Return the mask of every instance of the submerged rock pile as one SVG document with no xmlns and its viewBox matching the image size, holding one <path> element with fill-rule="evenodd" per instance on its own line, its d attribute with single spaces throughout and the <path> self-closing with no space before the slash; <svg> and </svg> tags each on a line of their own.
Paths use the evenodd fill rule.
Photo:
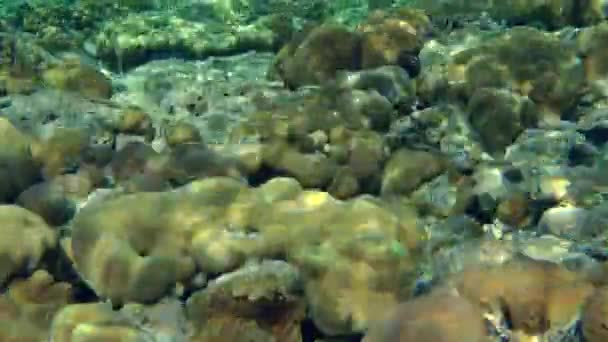
<svg viewBox="0 0 608 342">
<path fill-rule="evenodd" d="M 143 341 L 368 342 L 605 341 L 608 282 L 605 176 L 608 68 L 604 64 L 608 36 L 603 1 L 554 1 L 494 1 L 474 9 L 459 1 L 428 2 L 419 8 L 369 1 L 370 12 L 355 24 L 322 2 L 216 1 L 194 4 L 123 1 L 102 11 L 99 2 L 77 1 L 73 7 L 31 3 L 0 21 L 0 94 L 0 341 Z M 59 12 L 67 19 L 65 28 L 54 20 Z"/>
</svg>

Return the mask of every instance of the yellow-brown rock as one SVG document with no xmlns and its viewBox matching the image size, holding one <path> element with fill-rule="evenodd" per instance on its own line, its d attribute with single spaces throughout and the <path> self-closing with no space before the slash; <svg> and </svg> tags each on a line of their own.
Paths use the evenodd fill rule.
<svg viewBox="0 0 608 342">
<path fill-rule="evenodd" d="M 395 10 L 380 10 L 372 12 L 366 21 L 357 30 L 362 33 L 362 50 L 361 65 L 364 69 L 377 67 L 385 65 L 399 65 L 405 68 L 413 78 L 418 74 L 420 66 L 415 59 L 423 44 L 423 38 L 431 26 L 430 19 L 421 11 L 405 8 Z"/>
<path fill-rule="evenodd" d="M 456 293 L 447 289 L 439 289 L 428 295 L 401 304 L 389 314 L 386 319 L 372 327 L 363 340 L 365 342 L 413 342 L 422 341 L 445 342 L 489 342 L 490 340 L 486 333 L 481 309 Z"/>
<path fill-rule="evenodd" d="M 150 146 L 144 143 L 138 142 L 132 142 L 127 144 L 117 152 L 114 155 L 109 165 L 113 176 L 117 180 L 126 180 L 133 176 L 144 172 L 148 164 L 159 158 L 159 154 Z"/>
<path fill-rule="evenodd" d="M 33 158 L 42 165 L 44 174 L 48 179 L 62 174 L 74 168 L 79 164 L 85 150 L 89 145 L 89 135 L 85 130 L 76 128 L 56 128 L 48 137 L 35 141 L 31 148 Z"/>
<path fill-rule="evenodd" d="M 308 154 L 302 153 L 291 147 L 285 144 L 279 143 L 271 143 L 264 146 L 262 156 L 264 164 L 278 171 L 283 172 L 299 181 L 304 187 L 315 188 L 319 188 L 328 184 L 333 176 L 336 165 L 329 159 L 322 154 L 318 153 L 314 154 Z"/>
<path fill-rule="evenodd" d="M 28 271 L 37 266 L 46 251 L 55 247 L 57 242 L 56 234 L 45 222 L 41 217 L 26 209 L 12 205 L 2 205 L 0 208 L 0 233 L 3 237 L 0 241 L 0 283 L 3 284 L 13 275 L 19 272 Z"/>
<path fill-rule="evenodd" d="M 303 299 L 299 294 L 300 280 L 296 269 L 285 262 L 277 261 L 267 261 L 259 263 L 251 263 L 233 272 L 224 275 L 213 281 L 204 289 L 194 294 L 188 301 L 187 306 L 188 314 L 194 327 L 193 342 L 222 341 L 272 341 L 301 342 L 300 324 L 305 316 L 305 305 Z"/>
<path fill-rule="evenodd" d="M 165 129 L 165 139 L 168 146 L 174 146 L 179 144 L 194 143 L 202 143 L 202 138 L 198 129 L 192 124 L 185 122 L 178 122 L 178 123 L 171 125 Z"/>
<path fill-rule="evenodd" d="M 606 341 L 608 338 L 608 329 L 606 328 L 608 317 L 608 287 L 603 286 L 600 287 L 589 297 L 583 310 L 582 319 L 582 328 L 585 341 L 594 342 Z"/>
<path fill-rule="evenodd" d="M 497 208 L 496 217 L 502 222 L 514 227 L 519 228 L 526 224 L 530 223 L 530 201 L 525 194 L 518 193 L 510 196 L 500 201 Z"/>
<path fill-rule="evenodd" d="M 360 66 L 360 39 L 359 35 L 342 26 L 324 25 L 313 29 L 301 40 L 295 40 L 288 44 L 279 52 L 274 67 L 277 73 L 289 87 L 295 88 L 305 85 L 321 84 L 334 78 L 338 70 L 357 70 Z"/>
<path fill-rule="evenodd" d="M 112 310 L 110 305 L 103 303 L 88 303 L 86 304 L 75 304 L 67 306 L 57 313 L 53 320 L 52 329 L 50 333 L 50 340 L 56 341 L 75 342 L 93 342 L 97 341 L 118 342 L 132 342 L 141 341 L 147 335 L 127 322 L 126 316 Z"/>
<path fill-rule="evenodd" d="M 5 203 L 14 200 L 21 192 L 34 183 L 40 178 L 40 168 L 38 163 L 32 157 L 30 149 L 32 139 L 17 129 L 5 118 L 0 118 L 0 165 L 3 165 L 0 169 L 0 203 Z"/>
<path fill-rule="evenodd" d="M 481 305 L 484 309 L 499 317 L 509 317 L 513 331 L 522 335 L 531 337 L 543 335 L 552 329 L 558 329 L 565 326 L 576 318 L 580 309 L 593 290 L 593 286 L 584 279 L 581 274 L 569 271 L 555 264 L 523 258 L 516 258 L 503 265 L 491 267 L 475 266 L 466 270 L 459 276 L 458 287 L 461 294 L 474 303 Z"/>
<path fill-rule="evenodd" d="M 112 201 L 101 203 L 98 207 L 86 208 L 77 215 L 74 223 L 75 227 L 72 239 L 72 248 L 77 269 L 84 278 L 96 291 L 98 295 L 111 299 L 116 303 L 127 301 L 144 302 L 160 298 L 180 279 L 188 278 L 193 271 L 192 261 L 185 251 L 188 245 L 188 232 L 177 230 L 181 227 L 171 225 L 171 213 L 174 207 L 172 196 L 159 193 L 139 193 L 124 196 Z M 159 217 L 158 213 L 168 213 Z"/>
<path fill-rule="evenodd" d="M 446 169 L 446 163 L 442 156 L 431 152 L 411 150 L 404 148 L 394 152 L 386 165 L 383 172 L 382 187 L 381 192 L 383 196 L 406 195 L 413 191 L 425 182 L 437 176 Z"/>
<path fill-rule="evenodd" d="M 453 56 L 452 62 L 448 66 L 448 79 L 452 85 L 464 86 L 468 98 L 481 88 L 508 89 L 533 101 L 536 105 L 540 116 L 550 123 L 560 118 L 561 114 L 571 107 L 578 98 L 585 79 L 584 67 L 577 55 L 576 49 L 565 44 L 552 34 L 528 27 L 515 27 L 474 47 L 459 52 Z"/>
<path fill-rule="evenodd" d="M 282 257 L 303 271 L 306 297 L 311 306 L 312 316 L 324 332 L 333 334 L 364 330 L 375 314 L 383 310 L 388 303 L 397 303 L 410 289 L 416 267 L 415 257 L 419 251 L 424 234 L 418 227 L 415 212 L 401 208 L 398 215 L 382 206 L 381 202 L 367 198 L 339 201 L 322 191 L 304 191 L 294 179 L 280 178 L 253 189 L 233 178 L 214 177 L 195 181 L 182 188 L 169 192 L 129 194 L 86 207 L 79 212 L 73 222 L 72 248 L 76 269 L 100 297 L 111 299 L 113 303 L 154 301 L 180 283 L 188 290 L 195 272 L 223 273 L 238 269 L 249 259 Z M 232 326 L 237 330 L 257 323 L 242 321 L 243 315 L 213 316 L 222 327 Z M 201 336 L 213 338 L 206 327 L 200 331 Z"/>
<path fill-rule="evenodd" d="M 151 142 L 154 138 L 155 132 L 151 117 L 145 112 L 139 108 L 134 107 L 130 107 L 123 110 L 116 125 L 119 133 L 143 136 L 147 142 Z"/>
<path fill-rule="evenodd" d="M 27 342 L 43 341 L 48 340 L 48 334 L 54 314 L 72 301 L 72 287 L 67 283 L 58 283 L 45 271 L 39 270 L 32 274 L 29 278 L 17 280 L 10 284 L 8 290 L 0 298 L 0 340 L 14 342 L 20 341 Z"/>
<path fill-rule="evenodd" d="M 83 63 L 77 60 L 73 60 L 69 59 L 44 71 L 42 75 L 42 79 L 45 85 L 60 90 L 78 93 L 85 97 L 95 99 L 109 99 L 112 95 L 112 88 L 111 81 L 102 73 L 92 66 Z"/>
</svg>

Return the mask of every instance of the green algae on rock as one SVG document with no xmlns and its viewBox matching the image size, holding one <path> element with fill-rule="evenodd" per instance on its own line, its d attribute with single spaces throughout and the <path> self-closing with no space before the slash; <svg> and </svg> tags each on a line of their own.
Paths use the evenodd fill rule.
<svg viewBox="0 0 608 342">
<path fill-rule="evenodd" d="M 96 56 L 101 59 L 116 70 L 124 71 L 154 59 L 172 57 L 203 59 L 210 56 L 222 56 L 246 52 L 250 50 L 265 51 L 271 51 L 275 49 L 275 41 L 278 37 L 266 23 L 262 20 L 249 24 L 232 27 L 222 23 L 214 22 L 197 22 L 189 21 L 173 15 L 172 14 L 133 14 L 115 21 L 106 23 L 94 37 Z"/>
</svg>

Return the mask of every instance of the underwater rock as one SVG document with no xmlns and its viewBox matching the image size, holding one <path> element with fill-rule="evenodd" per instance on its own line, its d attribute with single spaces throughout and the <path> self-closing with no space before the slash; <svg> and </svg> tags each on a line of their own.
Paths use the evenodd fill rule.
<svg viewBox="0 0 608 342">
<path fill-rule="evenodd" d="M 459 191 L 461 192 L 468 191 L 463 189 L 458 189 L 462 187 L 451 183 L 448 175 L 445 173 L 423 184 L 411 194 L 411 198 L 419 209 L 420 210 L 434 216 L 443 217 L 448 217 L 456 213 L 461 208 L 458 208 L 459 202 Z"/>
<path fill-rule="evenodd" d="M 50 178 L 69 172 L 67 171 L 75 170 L 82 160 L 90 143 L 90 137 L 87 129 L 81 128 L 64 128 L 58 127 L 52 130 L 48 136 L 41 137 L 33 142 L 31 148 L 31 153 L 33 157 L 42 167 L 45 178 Z"/>
<path fill-rule="evenodd" d="M 570 129 L 559 130 L 547 129 L 526 129 L 507 150 L 504 158 L 516 165 L 520 165 L 522 172 L 528 176 L 532 176 L 534 169 L 543 176 L 559 177 L 564 173 L 568 166 L 571 166 L 571 154 L 575 146 L 585 143 L 585 139 L 584 135 Z"/>
<path fill-rule="evenodd" d="M 394 116 L 393 105 L 384 97 L 374 91 L 368 91 L 354 90 L 352 91 L 345 91 L 341 92 L 336 100 L 338 110 L 353 116 L 358 116 L 366 118 L 365 126 L 377 131 L 383 132 L 388 129 Z"/>
<path fill-rule="evenodd" d="M 336 166 L 333 162 L 322 154 L 305 154 L 287 146 L 279 144 L 266 146 L 262 153 L 263 162 L 270 167 L 296 179 L 305 187 L 322 187 L 328 184 L 333 176 Z"/>
<path fill-rule="evenodd" d="M 486 341 L 485 327 L 481 309 L 453 291 L 444 289 L 437 290 L 430 295 L 414 299 L 400 305 L 389 314 L 386 320 L 372 327 L 363 340 L 365 342 L 410 342 L 426 340 L 440 342 L 453 342 L 462 341 L 479 342 Z"/>
<path fill-rule="evenodd" d="M 520 229 L 531 224 L 531 218 L 530 205 L 531 199 L 524 193 L 515 192 L 510 194 L 509 194 L 498 203 L 496 210 L 496 218 L 503 223 L 515 228 Z"/>
<path fill-rule="evenodd" d="M 505 21 L 511 25 L 520 25 L 524 23 L 537 26 L 541 25 L 547 29 L 554 30 L 566 26 L 583 26 L 592 25 L 601 21 L 606 15 L 602 1 L 593 1 L 575 2 L 568 0 L 545 0 L 541 1 L 527 0 L 508 0 L 499 2 L 489 1 L 479 1 L 472 3 L 464 1 L 428 1 L 421 0 L 412 2 L 415 6 L 420 7 L 438 16 L 445 16 L 466 15 L 478 17 L 483 13 L 499 21 Z"/>
<path fill-rule="evenodd" d="M 112 88 L 111 81 L 102 73 L 93 67 L 76 60 L 67 60 L 44 71 L 42 75 L 42 80 L 46 86 L 62 91 L 69 91 L 78 93 L 88 98 L 95 99 L 109 99 L 112 95 Z"/>
<path fill-rule="evenodd" d="M 100 297 L 110 298 L 114 304 L 126 301 L 149 301 L 158 299 L 166 293 L 178 280 L 188 276 L 192 271 L 192 262 L 189 256 L 181 255 L 177 233 L 170 233 L 174 228 L 167 222 L 161 222 L 157 216 L 151 220 L 157 223 L 147 222 L 149 215 L 134 210 L 146 210 L 164 211 L 169 209 L 162 204 L 164 196 L 160 193 L 139 193 L 101 202 L 94 205 L 88 205 L 79 212 L 75 219 L 72 237 L 72 249 L 74 254 L 75 266 L 79 273 Z M 122 229 L 129 231 L 144 230 L 149 232 L 138 236 L 134 235 L 131 241 L 125 241 L 120 238 Z M 160 237 L 167 234 L 174 236 L 174 238 L 163 238 L 163 243 L 155 248 L 156 238 L 150 240 L 151 236 Z M 129 208 L 129 217 L 123 216 L 124 208 Z M 100 224 L 105 225 L 104 233 L 97 230 Z M 163 272 L 152 272 L 153 268 Z M 110 226 L 109 222 L 115 222 Z"/>
<path fill-rule="evenodd" d="M 352 72 L 342 72 L 338 74 L 336 82 L 338 86 L 342 88 L 363 90 L 368 92 L 375 91 L 380 95 L 387 99 L 393 106 L 407 108 L 413 104 L 415 93 L 415 85 L 412 79 L 405 70 L 399 67 L 390 65 L 375 68 Z"/>
<path fill-rule="evenodd" d="M 604 287 L 600 287 L 589 297 L 583 310 L 582 315 L 582 330 L 585 341 L 594 342 L 604 341 L 608 337 L 608 333 L 604 327 L 607 308 L 607 300 L 608 288 Z"/>
<path fill-rule="evenodd" d="M 246 52 L 250 50 L 265 51 L 272 51 L 275 46 L 276 34 L 261 20 L 257 20 L 252 24 L 239 26 L 235 29 L 230 28 L 232 24 L 217 22 L 198 22 L 186 20 L 168 12 L 157 13 L 149 12 L 147 13 L 134 13 L 126 17 L 107 21 L 93 39 L 97 56 L 109 65 L 115 70 L 122 72 L 151 60 L 172 57 L 192 59 L 203 59 L 210 56 L 221 56 Z"/>
<path fill-rule="evenodd" d="M 340 167 L 336 172 L 331 183 L 328 188 L 328 192 L 334 197 L 338 199 L 347 199 L 352 197 L 359 193 L 359 182 L 355 174 L 350 168 L 346 167 Z"/>
<path fill-rule="evenodd" d="M 5 118 L 0 118 L 0 166 L 0 203 L 6 203 L 13 200 L 25 189 L 40 179 L 40 166 L 32 156 L 30 150 L 32 142 L 31 138 L 27 136 L 16 128 Z"/>
<path fill-rule="evenodd" d="M 300 41 L 293 41 L 284 46 L 278 54 L 275 63 L 272 67 L 290 89 L 306 85 L 322 84 L 335 78 L 336 74 L 339 70 L 358 70 L 360 66 L 360 36 L 342 26 L 330 25 L 323 25 L 313 29 Z M 333 47 L 328 50 L 328 46 Z"/>
<path fill-rule="evenodd" d="M 536 237 L 527 237 L 519 236 L 517 244 L 522 254 L 534 260 L 551 262 L 558 265 L 563 265 L 571 271 L 584 271 L 590 269 L 595 266 L 593 259 L 573 249 L 577 245 L 572 241 L 552 235 L 547 234 Z"/>
<path fill-rule="evenodd" d="M 466 298 L 483 307 L 487 317 L 491 317 L 490 321 L 498 331 L 514 338 L 522 338 L 547 337 L 554 334 L 557 330 L 568 328 L 577 318 L 579 309 L 593 291 L 593 286 L 584 280 L 579 273 L 569 271 L 558 265 L 540 261 L 534 261 L 527 259 L 516 258 L 504 264 L 490 268 L 476 267 L 470 268 L 457 277 L 459 285 L 457 285 L 458 291 Z M 505 323 L 509 328 L 505 330 Z"/>
<path fill-rule="evenodd" d="M 577 237 L 581 237 L 583 226 L 586 221 L 589 214 L 589 211 L 585 209 L 569 206 L 571 207 L 557 207 L 546 210 L 543 214 L 539 222 L 539 229 L 554 234 L 559 237 L 578 240 Z"/>
<path fill-rule="evenodd" d="M 383 172 L 382 188 L 381 193 L 384 196 L 397 195 L 407 195 L 425 182 L 437 176 L 445 170 L 445 161 L 440 155 L 429 152 L 404 149 L 400 149 L 392 155 Z"/>
<path fill-rule="evenodd" d="M 522 97 L 519 101 L 533 102 L 538 110 L 537 117 L 540 122 L 554 125 L 566 110 L 572 107 L 579 97 L 584 84 L 584 67 L 574 48 L 548 33 L 528 27 L 516 27 L 500 33 L 470 48 L 459 51 L 453 56 L 447 70 L 449 82 L 454 86 L 462 86 L 468 99 L 483 88 L 495 88 L 500 93 L 506 92 L 505 88 Z"/>
<path fill-rule="evenodd" d="M 261 195 L 267 202 L 272 203 L 279 201 L 286 200 L 294 200 L 303 190 L 303 188 L 299 182 L 293 178 L 285 177 L 276 177 L 261 185 L 258 189 Z"/>
<path fill-rule="evenodd" d="M 141 109 L 136 107 L 129 107 L 122 111 L 120 117 L 116 123 L 116 128 L 119 133 L 130 135 L 143 136 L 147 142 L 151 142 L 154 138 L 156 132 L 150 115 Z"/>
<path fill-rule="evenodd" d="M 47 271 L 38 270 L 26 279 L 17 279 L 10 283 L 7 290 L 0 297 L 0 314 L 3 318 L 0 324 L 0 339 L 6 341 L 25 341 L 30 342 L 48 340 L 49 331 L 55 313 L 59 311 L 73 301 L 73 288 L 69 283 L 56 281 Z"/>
<path fill-rule="evenodd" d="M 361 68 L 366 69 L 387 65 L 397 65 L 407 71 L 410 77 L 415 78 L 420 72 L 420 63 L 417 56 L 423 44 L 423 40 L 430 30 L 431 23 L 427 15 L 422 11 L 410 8 L 403 7 L 393 10 L 379 10 L 371 12 L 365 22 L 358 26 L 357 31 L 361 33 Z"/>
<path fill-rule="evenodd" d="M 159 162 L 160 171 L 164 178 L 169 180 L 176 186 L 185 184 L 193 180 L 214 177 L 232 177 L 236 179 L 242 179 L 245 175 L 245 170 L 238 158 L 216 151 L 201 143 L 191 143 L 174 146 L 165 160 Z"/>
<path fill-rule="evenodd" d="M 50 340 L 64 341 L 68 342 L 97 340 L 112 341 L 144 341 L 149 342 L 156 341 L 151 334 L 140 329 L 130 322 L 126 315 L 121 315 L 121 312 L 113 311 L 111 305 L 104 303 L 88 303 L 84 304 L 73 304 L 65 307 L 54 316 L 50 336 Z"/>
<path fill-rule="evenodd" d="M 476 91 L 472 96 L 468 105 L 469 120 L 472 126 L 479 135 L 482 143 L 490 154 L 500 154 L 504 152 L 507 146 L 511 145 L 520 133 L 526 128 L 535 126 L 537 121 L 536 117 L 537 113 L 533 103 L 526 97 L 519 96 L 508 91 L 496 89 L 484 88 Z"/>
<path fill-rule="evenodd" d="M 164 134 L 165 140 L 168 146 L 171 147 L 182 144 L 195 143 L 202 143 L 203 141 L 199 130 L 193 125 L 186 122 L 179 122 L 166 128 Z"/>
<path fill-rule="evenodd" d="M 322 332 L 329 335 L 349 334 L 364 331 L 376 318 L 410 292 L 413 286 L 418 246 L 424 234 L 416 228 L 416 217 L 412 210 L 402 206 L 401 218 L 369 199 L 359 198 L 347 202 L 347 207 L 340 210 L 340 205 L 333 210 L 328 203 L 322 204 L 328 208 L 312 211 L 324 215 L 338 215 L 331 219 L 331 233 L 322 245 L 316 247 L 311 242 L 323 235 L 311 236 L 305 239 L 310 243 L 298 243 L 292 247 L 289 260 L 300 266 L 304 275 L 306 300 L 310 308 L 311 318 Z M 322 225 L 325 219 L 299 223 L 303 229 L 302 233 L 310 230 L 314 221 Z M 347 231 L 352 233 L 344 240 Z M 403 238 L 399 239 L 396 234 L 403 234 Z M 315 229 L 323 229 L 323 225 Z"/>
<path fill-rule="evenodd" d="M 76 204 L 67 196 L 68 192 L 60 182 L 50 181 L 35 184 L 20 194 L 16 201 L 17 204 L 41 216 L 50 226 L 59 226 L 68 222 L 74 216 L 76 209 Z"/>
<path fill-rule="evenodd" d="M 289 105 L 303 97 L 308 91 L 291 92 L 281 86 L 279 82 L 267 80 L 265 76 L 266 70 L 272 62 L 273 54 L 267 53 L 250 52 L 233 56 L 207 58 L 203 61 L 178 60 L 174 59 L 152 61 L 140 66 L 124 75 L 119 81 L 128 90 L 114 95 L 113 101 L 138 107 L 149 115 L 155 128 L 166 136 L 176 126 L 189 125 L 192 135 L 195 127 L 206 143 L 223 144 L 227 142 L 234 127 L 246 120 L 257 111 L 274 111 L 279 106 Z M 258 142 L 254 137 L 240 137 L 238 141 L 230 141 L 238 144 Z"/>
<path fill-rule="evenodd" d="M 205 289 L 195 293 L 190 297 L 187 303 L 188 316 L 193 326 L 194 334 L 191 341 L 248 341 L 252 340 L 298 342 L 302 341 L 299 324 L 305 318 L 305 306 L 301 296 L 300 276 L 297 269 L 284 262 L 267 260 L 260 263 L 249 263 L 232 272 L 224 274 L 211 282 Z"/>
<path fill-rule="evenodd" d="M 26 133 L 42 139 L 51 136 L 56 129 L 80 129 L 86 132 L 90 137 L 91 142 L 95 142 L 100 145 L 109 145 L 113 138 L 112 125 L 120 115 L 120 109 L 111 103 L 93 99 L 88 99 L 76 93 L 64 92 L 52 89 L 42 89 L 30 95 L 19 95 L 11 96 L 11 105 L 3 111 L 14 126 Z"/>
<path fill-rule="evenodd" d="M 583 61 L 585 68 L 585 76 L 587 81 L 591 83 L 598 83 L 601 89 L 604 89 L 603 94 L 605 94 L 605 86 L 600 82 L 606 78 L 606 73 L 608 70 L 605 63 L 605 52 L 604 48 L 608 42 L 608 26 L 605 22 L 600 24 L 583 29 L 577 38 L 577 46 L 579 54 L 583 56 Z"/>
<path fill-rule="evenodd" d="M 57 241 L 57 234 L 45 222 L 43 218 L 28 210 L 14 205 L 2 205 L 0 208 L 1 229 L 4 237 L 0 243 L 0 248 L 2 255 L 0 262 L 0 283 L 3 284 L 12 276 L 18 273 L 24 272 L 30 272 L 35 269 L 46 252 L 56 247 Z"/>
</svg>

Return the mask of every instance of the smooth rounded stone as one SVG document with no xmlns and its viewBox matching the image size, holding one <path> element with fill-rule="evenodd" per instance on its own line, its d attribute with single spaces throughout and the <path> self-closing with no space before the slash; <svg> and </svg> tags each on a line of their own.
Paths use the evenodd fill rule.
<svg viewBox="0 0 608 342">
<path fill-rule="evenodd" d="M 161 338 L 163 335 L 152 336 L 155 335 L 156 322 L 153 320 L 148 321 L 146 329 L 139 329 L 135 323 L 139 317 L 129 308 L 118 311 L 114 311 L 109 303 L 84 303 L 80 304 L 72 304 L 64 307 L 54 316 L 50 330 L 49 340 L 66 342 L 103 341 L 146 342 L 156 341 L 155 337 Z M 182 340 L 176 339 L 170 341 L 180 341 Z M 176 331 L 171 335 L 176 336 Z M 143 316 L 140 312 L 139 316 Z"/>
<path fill-rule="evenodd" d="M 585 209 L 571 206 L 566 206 L 562 207 L 556 207 L 546 210 L 543 214 L 538 225 L 541 232 L 548 232 L 557 236 L 572 239 L 579 237 L 582 226 L 587 220 L 589 216 L 589 211 Z"/>
<path fill-rule="evenodd" d="M 497 199 L 508 193 L 507 184 L 501 169 L 497 167 L 488 167 L 480 167 L 473 176 L 475 181 L 474 194 L 489 194 L 492 198 Z"/>
<path fill-rule="evenodd" d="M 343 167 L 338 169 L 327 191 L 334 197 L 338 199 L 346 199 L 350 198 L 354 196 L 358 193 L 360 189 L 359 182 L 355 175 L 353 171 L 347 167 Z"/>
<path fill-rule="evenodd" d="M 267 202 L 271 203 L 283 200 L 291 200 L 296 198 L 303 190 L 302 186 L 300 184 L 296 179 L 288 177 L 275 177 L 260 186 L 258 189 L 262 196 Z"/>
<path fill-rule="evenodd" d="M 262 166 L 262 157 L 263 145 L 256 143 L 242 143 L 234 145 L 222 144 L 215 144 L 208 146 L 213 150 L 224 156 L 238 160 L 243 168 L 243 171 L 249 175 L 254 174 L 260 170 Z"/>
<path fill-rule="evenodd" d="M 2 317 L 0 321 L 0 341 L 7 342 L 30 342 L 49 341 L 49 327 L 56 313 L 71 302 L 74 298 L 74 290 L 71 284 L 57 280 L 45 270 L 39 269 L 26 277 L 26 273 L 21 273 L 19 277 L 14 279 L 3 289 L 0 298 L 0 310 Z M 53 341 L 74 342 L 65 339 Z"/>
<path fill-rule="evenodd" d="M 34 271 L 36 267 L 46 253 L 57 245 L 57 235 L 55 231 L 48 226 L 42 217 L 24 208 L 14 205 L 0 205 L 0 233 L 3 237 L 0 240 L 0 286 L 4 285 L 5 281 L 9 280 L 11 276 Z"/>
<path fill-rule="evenodd" d="M 298 180 L 301 185 L 306 188 L 316 188 L 326 186 L 331 180 L 336 170 L 337 166 L 334 162 L 323 154 L 302 153 L 295 149 L 289 147 L 285 147 L 280 144 L 270 145 L 264 147 L 263 154 L 263 161 L 270 167 L 278 171 L 283 172 L 292 177 Z"/>
<path fill-rule="evenodd" d="M 558 201 L 564 199 L 568 194 L 568 188 L 571 183 L 566 177 L 560 176 L 541 176 L 539 182 L 539 195 L 545 198 L 550 198 Z"/>
<path fill-rule="evenodd" d="M 420 187 L 424 183 L 429 181 L 441 174 L 446 168 L 446 160 L 440 154 L 425 151 L 421 151 L 403 148 L 394 153 L 386 164 L 383 172 L 383 176 L 381 188 L 381 196 L 391 196 L 408 194 Z"/>
<path fill-rule="evenodd" d="M 9 202 L 13 200 L 24 190 L 39 180 L 40 174 L 40 168 L 38 164 L 32 156 L 31 149 L 31 142 L 28 136 L 14 126 L 10 121 L 5 118 L 0 118 L 0 202 Z"/>
<path fill-rule="evenodd" d="M 61 185 L 50 182 L 43 182 L 32 186 L 20 194 L 17 200 L 17 204 L 40 215 L 49 225 L 58 226 L 68 222 L 74 215 L 76 211 L 76 204 L 67 197 L 67 193 Z"/>
</svg>

